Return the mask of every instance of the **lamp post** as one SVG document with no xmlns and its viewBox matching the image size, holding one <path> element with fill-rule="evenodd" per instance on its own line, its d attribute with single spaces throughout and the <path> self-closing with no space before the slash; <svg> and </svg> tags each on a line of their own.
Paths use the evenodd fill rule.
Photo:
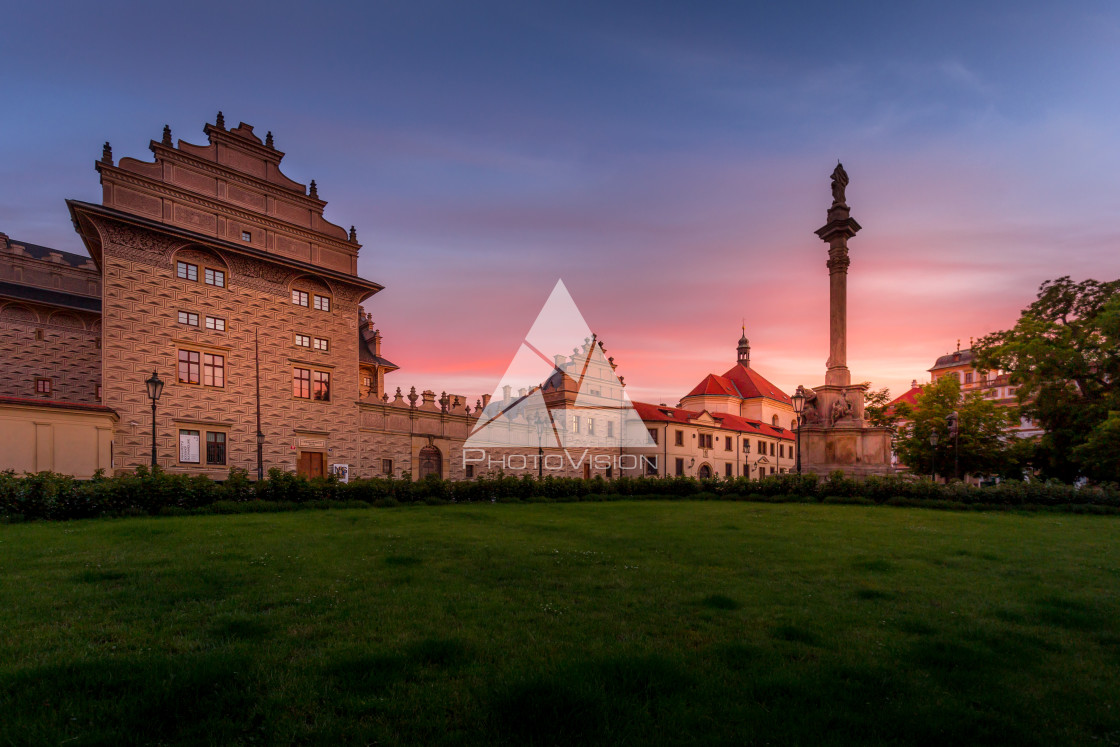
<svg viewBox="0 0 1120 747">
<path fill-rule="evenodd" d="M 151 401 L 152 413 L 152 434 L 151 457 L 151 465 L 154 469 L 157 465 L 156 426 L 156 412 L 157 402 L 161 395 L 164 386 L 164 382 L 160 380 L 156 371 L 153 371 L 152 377 L 145 381 L 148 395 Z"/>
<path fill-rule="evenodd" d="M 256 427 L 257 463 L 257 478 L 258 482 L 263 481 L 263 447 L 265 438 L 261 426 L 260 372 L 259 359 L 259 337 L 258 330 L 255 330 L 254 340 L 255 344 L 255 357 L 256 407 Z"/>
<path fill-rule="evenodd" d="M 931 480 L 936 483 L 936 447 L 939 441 L 939 434 L 937 430 L 932 430 L 929 437 L 929 443 L 933 448 L 931 462 Z"/>
<path fill-rule="evenodd" d="M 959 479 L 959 414 L 955 411 L 948 415 L 946 419 L 949 426 L 949 435 L 953 438 L 954 444 L 954 464 L 953 479 Z"/>
<path fill-rule="evenodd" d="M 799 476 L 802 472 L 800 445 L 800 429 L 802 422 L 802 417 L 801 417 L 806 399 L 806 395 L 803 385 L 799 385 L 791 399 L 793 404 L 796 420 L 795 441 L 796 457 L 796 470 Z"/>
<path fill-rule="evenodd" d="M 543 435 L 550 423 L 546 418 L 541 416 L 539 412 L 534 414 L 533 421 L 538 437 L 538 479 L 543 478 Z"/>
</svg>

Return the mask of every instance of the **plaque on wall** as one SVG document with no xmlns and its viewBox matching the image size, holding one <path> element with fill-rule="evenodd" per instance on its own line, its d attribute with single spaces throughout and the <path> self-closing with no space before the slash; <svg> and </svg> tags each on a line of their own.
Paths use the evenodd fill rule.
<svg viewBox="0 0 1120 747">
<path fill-rule="evenodd" d="M 199 431 L 188 431 L 184 430 L 179 432 L 179 461 L 183 463 L 199 463 L 200 459 L 200 435 Z"/>
</svg>

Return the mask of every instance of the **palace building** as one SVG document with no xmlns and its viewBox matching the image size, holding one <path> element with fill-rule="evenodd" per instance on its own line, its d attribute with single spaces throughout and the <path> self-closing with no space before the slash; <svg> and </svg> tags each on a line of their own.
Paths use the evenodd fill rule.
<svg viewBox="0 0 1120 747">
<path fill-rule="evenodd" d="M 326 221 L 316 182 L 304 185 L 285 177 L 271 131 L 261 139 L 249 124 L 227 128 L 221 113 L 204 127 L 205 145 L 173 140 L 169 126 L 150 144 L 151 160 L 114 157 L 108 142 L 95 165 L 102 188 L 101 203 L 67 200 L 70 217 L 90 256 L 65 253 L 0 235 L 0 351 L 8 375 L 0 385 L 0 468 L 21 472 L 56 471 L 82 477 L 135 470 L 154 461 L 167 471 L 224 478 L 231 469 L 280 469 L 317 477 L 332 471 L 352 477 L 470 478 L 491 472 L 536 473 L 545 461 L 554 475 L 758 476 L 789 471 L 795 465 L 791 399 L 750 367 L 750 344 L 743 335 L 736 365 L 722 375 L 709 375 L 674 407 L 640 403 L 618 410 L 626 386 L 594 334 L 547 365 L 554 372 L 543 381 L 475 399 L 428 391 L 390 394 L 384 377 L 399 368 L 382 354 L 382 337 L 367 309 L 382 286 L 357 274 L 358 232 Z M 480 428 L 506 439 L 479 458 Z M 148 381 L 163 383 L 153 411 Z M 539 399 L 535 420 L 523 403 Z"/>
</svg>

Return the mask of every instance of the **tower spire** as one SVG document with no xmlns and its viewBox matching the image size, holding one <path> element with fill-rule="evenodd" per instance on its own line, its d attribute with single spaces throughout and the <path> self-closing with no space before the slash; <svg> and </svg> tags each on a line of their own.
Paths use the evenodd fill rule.
<svg viewBox="0 0 1120 747">
<path fill-rule="evenodd" d="M 745 320 L 744 318 L 742 328 L 742 335 L 738 343 L 737 350 L 737 361 L 745 366 L 749 366 L 750 360 L 750 346 L 749 341 L 745 333 Z"/>
</svg>

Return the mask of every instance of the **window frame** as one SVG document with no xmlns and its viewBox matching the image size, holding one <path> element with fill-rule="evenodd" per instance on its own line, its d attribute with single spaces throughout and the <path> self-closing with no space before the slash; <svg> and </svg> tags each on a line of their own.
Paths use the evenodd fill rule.
<svg viewBox="0 0 1120 747">
<path fill-rule="evenodd" d="M 203 283 L 210 286 L 223 289 L 227 287 L 228 278 L 225 270 L 207 266 L 203 266 Z M 218 282 L 219 278 L 221 282 Z"/>
<path fill-rule="evenodd" d="M 186 280 L 189 282 L 198 282 L 199 276 L 199 265 L 183 260 L 177 260 L 176 269 L 176 278 Z M 193 271 L 193 277 L 190 276 Z"/>
<path fill-rule="evenodd" d="M 310 349 L 312 337 L 301 333 L 294 333 L 294 342 L 295 346 Z M 306 343 L 302 342 L 306 339 Z"/>
<path fill-rule="evenodd" d="M 49 377 L 35 377 L 35 393 L 37 397 L 44 397 L 48 398 L 53 397 L 53 379 Z"/>
<path fill-rule="evenodd" d="M 199 313 L 180 310 L 177 313 L 178 324 L 195 328 L 199 327 Z M 193 323 L 191 320 L 193 317 Z"/>
<path fill-rule="evenodd" d="M 315 293 L 312 301 L 314 310 L 330 313 L 332 305 L 332 298 L 328 295 L 322 295 Z"/>
<path fill-rule="evenodd" d="M 291 300 L 292 304 L 305 308 L 309 308 L 310 304 L 310 298 L 312 294 L 308 291 L 294 288 L 291 291 Z"/>
<path fill-rule="evenodd" d="M 312 349 L 322 352 L 329 352 L 330 346 L 330 342 L 329 338 L 319 337 L 314 337 L 312 340 Z"/>
<path fill-rule="evenodd" d="M 216 317 L 207 315 L 205 318 L 205 329 L 213 331 L 224 332 L 227 330 L 226 319 L 221 317 Z"/>
</svg>

